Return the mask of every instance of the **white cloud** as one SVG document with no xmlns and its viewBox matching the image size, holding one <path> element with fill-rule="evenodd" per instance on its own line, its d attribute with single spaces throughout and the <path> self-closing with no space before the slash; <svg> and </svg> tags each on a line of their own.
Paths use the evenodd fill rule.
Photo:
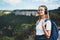
<svg viewBox="0 0 60 40">
<path fill-rule="evenodd" d="M 49 8 L 47 9 L 58 9 L 56 8 L 60 7 L 60 4 L 50 4 L 46 6 Z"/>
<path fill-rule="evenodd" d="M 54 2 L 59 0 L 32 0 L 32 2 L 48 2 L 46 3 L 50 2 Z"/>
<path fill-rule="evenodd" d="M 31 0 L 34 2 L 40 2 L 38 1 L 43 2 L 48 2 L 50 0 Z"/>
<path fill-rule="evenodd" d="M 46 5 L 50 11 L 50 9 L 55 9 L 59 7 L 60 7 L 60 4 L 58 4 L 56 3 L 60 0 L 32 0 L 32 2 L 35 2 L 40 3 L 36 5 Z"/>
<path fill-rule="evenodd" d="M 33 2 L 37 2 L 41 0 L 32 0 Z"/>
<path fill-rule="evenodd" d="M 23 8 L 24 9 L 36 9 L 36 5 L 32 4 L 26 4 L 28 5 L 24 5 Z"/>
<path fill-rule="evenodd" d="M 57 0 L 32 0 L 32 3 L 31 1 L 27 1 L 17 0 L 3 0 L 4 3 L 7 3 L 6 5 L 4 4 L 4 8 L 6 6 L 8 7 L 4 9 L 39 9 L 37 8 L 41 5 L 45 5 L 49 8 L 47 9 L 53 9 L 58 8 L 60 4 L 56 4 L 58 3 L 55 1 L 59 1 Z M 7 4 L 11 4 L 10 5 L 9 8 Z M 36 3 L 35 4 L 35 2 L 36 2 Z M 55 3 L 54 4 L 54 2 L 55 2 Z M 12 6 L 11 7 L 11 5 L 12 5 Z"/>
<path fill-rule="evenodd" d="M 4 3 L 7 3 L 14 6 L 15 5 L 16 5 L 22 2 L 22 0 L 3 0 Z"/>
<path fill-rule="evenodd" d="M 48 9 L 48 10 L 57 9 L 59 6 L 60 8 L 60 4 L 42 4 L 36 5 L 32 4 L 28 4 L 26 5 L 22 5 L 24 6 L 20 9 L 39 9 L 37 8 L 41 5 L 46 5 Z"/>
</svg>

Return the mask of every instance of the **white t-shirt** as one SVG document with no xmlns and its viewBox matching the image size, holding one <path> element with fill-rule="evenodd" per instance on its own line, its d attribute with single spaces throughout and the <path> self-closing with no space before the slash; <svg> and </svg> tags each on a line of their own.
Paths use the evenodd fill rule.
<svg viewBox="0 0 60 40">
<path fill-rule="evenodd" d="M 44 35 L 44 32 L 42 26 L 42 20 L 45 20 L 46 18 L 45 19 L 41 19 L 37 26 L 36 27 L 36 35 Z M 46 30 L 51 30 L 51 21 L 49 19 L 46 23 L 45 21 L 46 25 Z"/>
</svg>

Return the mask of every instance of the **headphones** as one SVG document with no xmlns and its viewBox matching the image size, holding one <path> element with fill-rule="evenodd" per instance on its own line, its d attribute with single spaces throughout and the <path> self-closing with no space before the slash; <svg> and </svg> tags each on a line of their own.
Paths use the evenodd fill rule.
<svg viewBox="0 0 60 40">
<path fill-rule="evenodd" d="M 47 8 L 45 8 L 45 14 L 49 13 L 48 12 Z"/>
</svg>

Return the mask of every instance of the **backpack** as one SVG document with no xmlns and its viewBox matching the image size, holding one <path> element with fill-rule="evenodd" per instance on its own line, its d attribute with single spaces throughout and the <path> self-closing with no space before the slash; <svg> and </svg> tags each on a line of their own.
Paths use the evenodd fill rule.
<svg viewBox="0 0 60 40">
<path fill-rule="evenodd" d="M 58 29 L 56 23 L 52 21 L 49 19 L 46 19 L 45 22 L 47 22 L 49 20 L 51 21 L 51 27 L 52 27 L 51 31 L 51 35 L 49 39 L 50 40 L 57 40 L 58 36 Z"/>
</svg>

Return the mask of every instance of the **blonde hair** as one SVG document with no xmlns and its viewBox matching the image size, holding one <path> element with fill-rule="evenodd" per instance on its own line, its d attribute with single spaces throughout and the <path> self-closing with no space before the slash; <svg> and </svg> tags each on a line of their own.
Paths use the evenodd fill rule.
<svg viewBox="0 0 60 40">
<path fill-rule="evenodd" d="M 47 13 L 46 15 L 45 13 L 45 18 L 50 18 L 49 15 L 49 13 Z"/>
</svg>

